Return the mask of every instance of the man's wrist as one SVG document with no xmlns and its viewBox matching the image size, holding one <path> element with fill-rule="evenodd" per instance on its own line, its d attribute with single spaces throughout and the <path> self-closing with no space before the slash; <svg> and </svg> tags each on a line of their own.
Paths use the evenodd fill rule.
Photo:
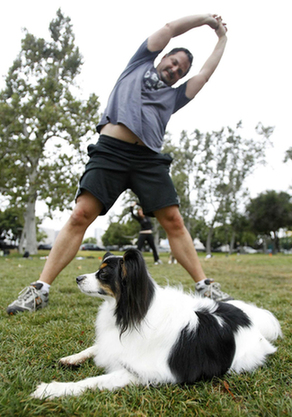
<svg viewBox="0 0 292 417">
<path fill-rule="evenodd" d="M 212 29 L 216 29 L 219 25 L 219 24 L 214 17 L 214 15 L 210 14 L 205 14 L 207 15 L 203 15 L 203 24 L 210 26 Z"/>
</svg>

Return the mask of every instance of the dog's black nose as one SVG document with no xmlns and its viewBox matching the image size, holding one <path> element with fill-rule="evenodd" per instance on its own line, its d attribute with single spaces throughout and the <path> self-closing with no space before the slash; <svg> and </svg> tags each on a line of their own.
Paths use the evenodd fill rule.
<svg viewBox="0 0 292 417">
<path fill-rule="evenodd" d="M 76 279 L 77 284 L 78 284 L 85 278 L 84 274 L 83 276 L 78 276 Z"/>
</svg>

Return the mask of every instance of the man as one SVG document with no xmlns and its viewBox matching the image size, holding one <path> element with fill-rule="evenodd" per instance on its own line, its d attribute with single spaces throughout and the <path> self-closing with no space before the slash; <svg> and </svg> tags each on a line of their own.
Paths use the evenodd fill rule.
<svg viewBox="0 0 292 417">
<path fill-rule="evenodd" d="M 12 314 L 22 311 L 33 311 L 47 305 L 49 288 L 56 277 L 75 256 L 82 242 L 84 234 L 89 225 L 100 215 L 104 215 L 124 190 L 130 188 L 137 194 L 145 215 L 154 214 L 166 232 L 173 255 L 181 265 L 185 268 L 196 283 L 196 291 L 204 295 L 220 300 L 231 299 L 228 295 L 221 291 L 219 285 L 206 278 L 200 263 L 190 235 L 185 227 L 179 211 L 179 201 L 169 174 L 170 156 L 160 153 L 167 123 L 171 115 L 192 100 L 209 79 L 219 64 L 227 42 L 225 22 L 217 15 L 205 14 L 185 17 L 167 24 L 148 38 L 141 46 L 131 60 L 117 82 L 109 98 L 107 107 L 97 128 L 100 135 L 98 144 L 88 146 L 89 161 L 82 177 L 76 197 L 76 205 L 68 221 L 60 232 L 44 267 L 39 280 L 22 291 L 17 299 L 8 306 L 7 313 Z M 182 47 L 165 54 L 156 68 L 153 63 L 158 54 L 165 48 L 171 39 L 193 29 L 207 24 L 216 33 L 218 40 L 214 50 L 203 66 L 199 73 L 177 88 L 171 87 L 189 72 L 192 62 L 192 55 Z"/>
</svg>

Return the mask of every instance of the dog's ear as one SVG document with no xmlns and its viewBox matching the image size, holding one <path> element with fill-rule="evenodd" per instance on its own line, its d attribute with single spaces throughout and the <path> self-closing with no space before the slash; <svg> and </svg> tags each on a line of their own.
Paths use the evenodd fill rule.
<svg viewBox="0 0 292 417">
<path fill-rule="evenodd" d="M 143 257 L 141 252 L 137 249 L 133 248 L 129 249 L 124 253 L 123 260 L 124 278 L 127 279 L 129 275 L 129 273 L 136 275 L 143 275 L 146 273 L 148 277 L 148 275 L 144 258 Z"/>
<path fill-rule="evenodd" d="M 103 255 L 103 260 L 109 256 L 113 256 L 114 255 L 110 252 L 106 252 L 104 256 Z"/>
<path fill-rule="evenodd" d="M 117 304 L 116 312 L 117 322 L 121 328 L 121 333 L 125 332 L 130 327 L 138 327 L 148 311 L 154 292 L 154 283 L 147 270 L 144 259 L 140 251 L 136 249 L 130 249 L 125 252 L 121 265 L 121 276 L 122 280 L 121 295 Z"/>
</svg>

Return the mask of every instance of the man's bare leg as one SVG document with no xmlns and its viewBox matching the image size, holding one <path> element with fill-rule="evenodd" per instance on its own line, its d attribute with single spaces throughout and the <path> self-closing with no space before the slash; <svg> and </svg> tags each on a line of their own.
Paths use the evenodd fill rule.
<svg viewBox="0 0 292 417">
<path fill-rule="evenodd" d="M 85 231 L 101 212 L 103 206 L 93 195 L 85 191 L 78 197 L 76 205 L 68 221 L 60 232 L 45 264 L 44 268 L 38 281 L 31 284 L 20 293 L 17 299 L 10 304 L 7 309 L 7 314 L 12 315 L 26 311 L 35 311 L 47 306 L 49 298 L 49 288 L 52 283 L 60 272 L 66 267 L 75 256 L 82 242 Z"/>
<path fill-rule="evenodd" d="M 197 282 L 206 279 L 205 274 L 201 265 L 195 248 L 191 237 L 185 226 L 177 206 L 171 206 L 159 210 L 154 213 L 157 219 L 164 229 L 166 231 L 171 249 L 173 255 L 177 260 L 187 271 L 196 283 Z"/>
<path fill-rule="evenodd" d="M 208 297 L 218 301 L 226 301 L 234 299 L 230 295 L 222 291 L 219 283 L 215 283 L 212 278 L 207 279 L 201 265 L 191 237 L 185 226 L 177 206 L 172 206 L 159 210 L 154 213 L 158 220 L 165 230 L 168 236 L 169 241 L 172 253 L 177 260 L 187 271 L 196 283 L 194 291 L 204 297 Z"/>
<path fill-rule="evenodd" d="M 90 224 L 94 221 L 101 211 L 103 206 L 93 195 L 86 191 L 82 191 L 84 192 L 78 197 L 76 205 L 69 219 L 62 229 L 59 233 L 43 269 L 39 279 L 40 280 L 51 285 L 54 280 L 61 271 L 70 263 L 77 253 L 82 242 L 85 232 Z"/>
</svg>

